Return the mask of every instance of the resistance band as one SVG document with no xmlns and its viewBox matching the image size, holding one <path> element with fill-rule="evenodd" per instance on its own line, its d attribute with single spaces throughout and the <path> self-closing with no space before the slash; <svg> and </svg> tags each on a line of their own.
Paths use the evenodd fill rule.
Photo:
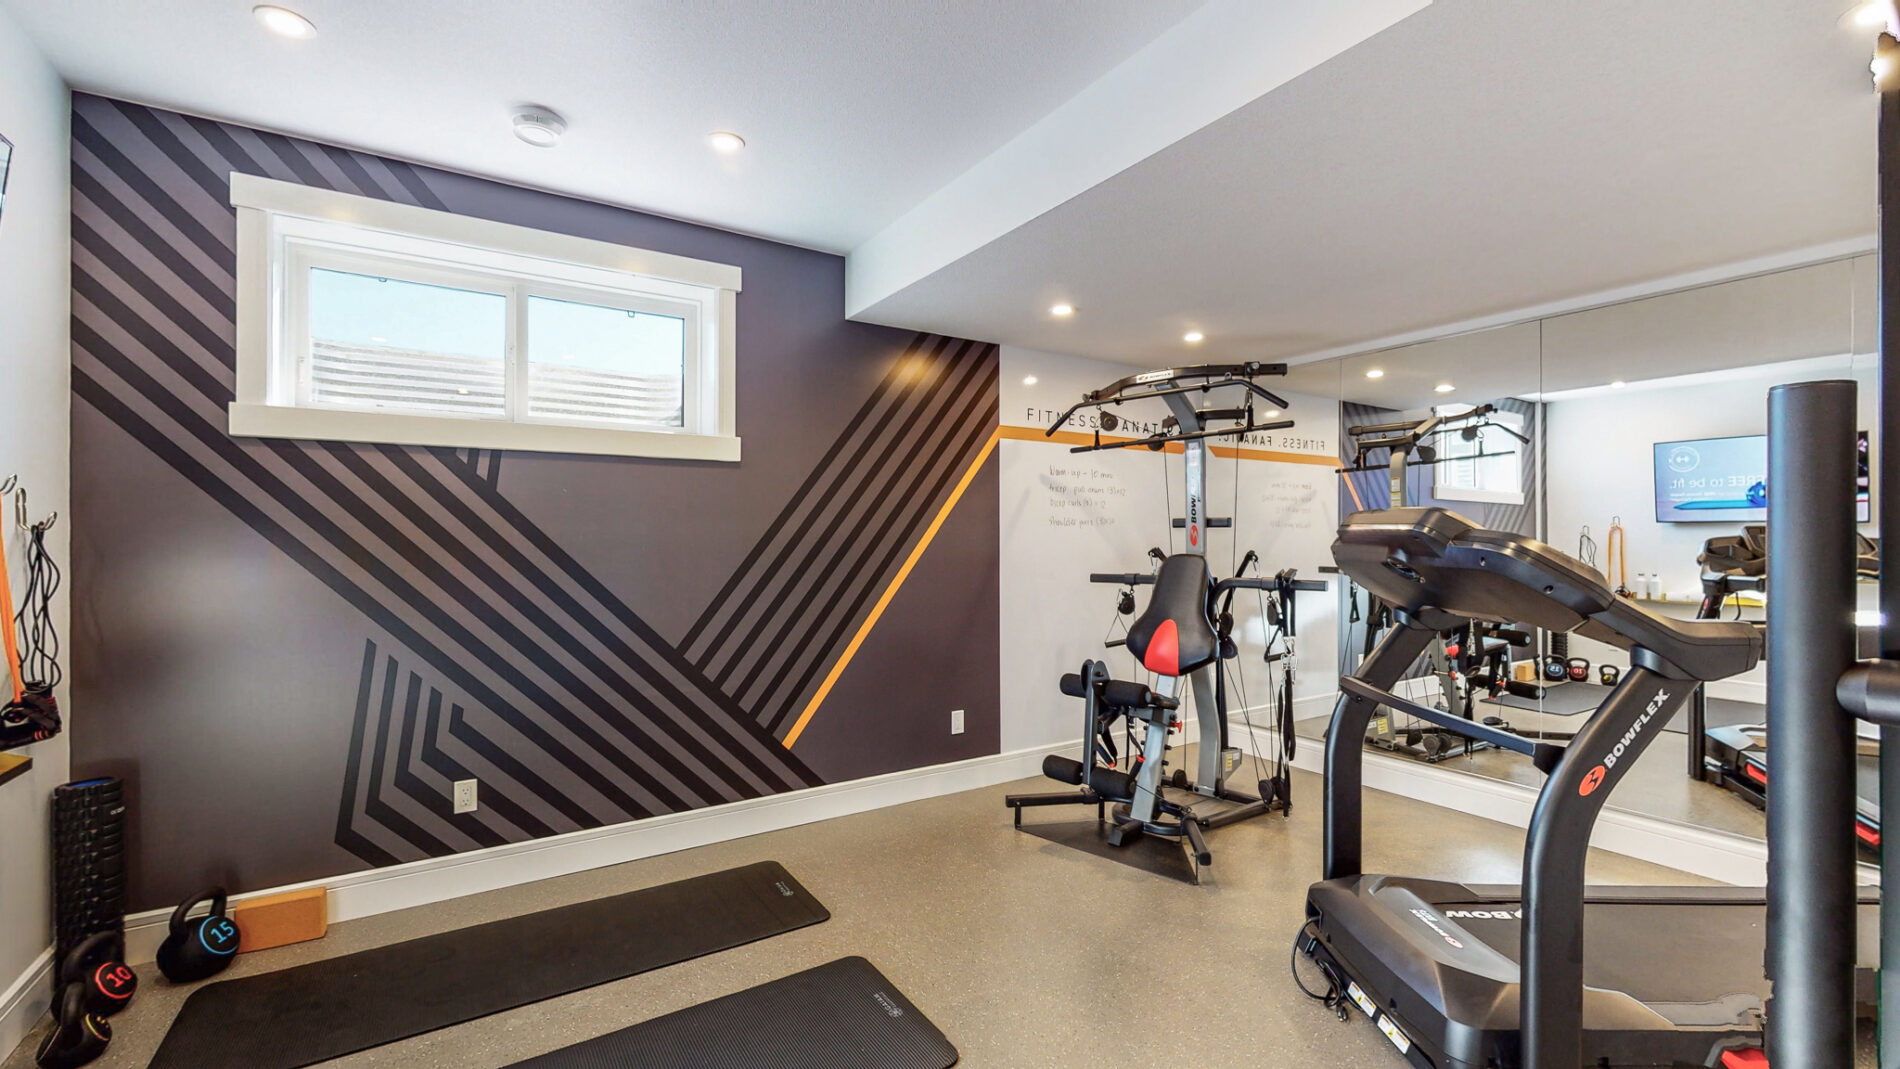
<svg viewBox="0 0 1900 1069">
<path fill-rule="evenodd" d="M 50 599 L 59 582 L 59 572 L 45 552 L 43 538 L 50 521 L 31 527 L 29 591 L 30 614 L 26 606 L 20 610 L 19 622 L 30 620 L 37 645 L 30 656 L 33 663 L 45 669 L 51 678 L 26 681 L 23 671 L 9 573 L 4 550 L 4 538 L 0 538 L 0 601 L 6 608 L 0 612 L 0 637 L 4 643 L 13 698 L 0 708 L 0 751 L 51 738 L 61 731 L 61 720 L 51 687 L 58 681 L 57 648 L 50 622 Z"/>
<path fill-rule="evenodd" d="M 1627 537 L 1619 516 L 1613 516 L 1606 540 L 1606 578 L 1615 585 L 1615 595 L 1632 600 L 1636 595 L 1627 585 Z"/>
<path fill-rule="evenodd" d="M 8 611 L 1 613 L 5 618 L 0 624 L 0 632 L 3 632 L 5 650 L 12 689 L 11 704 L 18 705 L 24 702 L 25 693 L 15 620 L 11 611 L 14 603 L 10 585 L 10 574 L 5 552 L 5 538 L 0 536 L 0 602 Z"/>
<path fill-rule="evenodd" d="M 49 694 L 63 681 L 63 673 L 58 661 L 60 647 L 51 612 L 52 600 L 62 581 L 62 573 L 46 549 L 45 540 L 47 533 L 57 517 L 34 524 L 30 529 L 27 564 L 27 585 L 16 618 L 19 638 L 25 639 L 20 657 L 20 674 L 28 689 Z"/>
</svg>

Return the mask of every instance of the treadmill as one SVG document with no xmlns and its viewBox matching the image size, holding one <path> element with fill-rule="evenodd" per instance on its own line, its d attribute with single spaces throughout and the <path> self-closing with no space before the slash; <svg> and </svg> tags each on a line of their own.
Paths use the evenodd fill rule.
<svg viewBox="0 0 1900 1069">
<path fill-rule="evenodd" d="M 1758 1065 L 1768 984 L 1762 973 L 1767 909 L 1762 891 L 1735 888 L 1585 887 L 1585 862 L 1592 825 L 1620 780 L 1699 682 L 1746 672 L 1763 657 L 1763 633 L 1744 622 L 1676 620 L 1657 616 L 1614 594 L 1599 573 L 1548 545 L 1513 533 L 1486 530 L 1446 510 L 1409 508 L 1354 513 L 1339 530 L 1333 553 L 1341 571 L 1392 605 L 1397 622 L 1353 676 L 1345 677 L 1326 743 L 1324 879 L 1311 887 L 1298 948 L 1316 961 L 1340 1001 L 1364 1012 L 1413 1065 L 1433 1069 L 1576 1069 L 1580 1066 Z M 1547 776 L 1528 829 L 1521 888 L 1366 874 L 1362 867 L 1363 726 L 1380 706 L 1398 709 L 1524 754 Z M 1629 651 L 1631 669 L 1567 746 L 1525 738 L 1409 701 L 1390 692 L 1435 635 L 1464 619 L 1513 620 L 1559 633 L 1575 632 Z M 1861 1002 L 1871 1011 L 1872 975 L 1863 967 L 1877 956 L 1877 909 L 1867 896 L 1860 930 Z"/>
<path fill-rule="evenodd" d="M 1707 726 L 1707 688 L 1698 687 L 1690 702 L 1688 770 L 1690 777 L 1721 786 L 1759 808 L 1766 809 L 1770 757 L 1765 724 Z M 1738 593 L 1766 590 L 1767 538 L 1765 525 L 1746 525 L 1740 535 L 1709 538 L 1698 558 L 1703 592 L 1697 619 L 1718 619 L 1729 598 Z M 1862 861 L 1877 863 L 1880 844 L 1878 741 L 1863 737 L 1857 749 L 1855 835 Z M 1878 541 L 1856 533 L 1856 574 L 1862 578 L 1879 578 Z M 1878 655 L 1876 628 L 1861 627 L 1859 656 L 1870 657 Z"/>
</svg>

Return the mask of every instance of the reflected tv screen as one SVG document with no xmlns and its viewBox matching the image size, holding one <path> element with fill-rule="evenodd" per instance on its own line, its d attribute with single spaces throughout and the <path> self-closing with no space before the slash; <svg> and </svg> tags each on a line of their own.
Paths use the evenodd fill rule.
<svg viewBox="0 0 1900 1069">
<path fill-rule="evenodd" d="M 1765 434 L 1655 443 L 1654 448 L 1654 480 L 1656 520 L 1668 523 L 1694 522 L 1765 523 L 1768 492 L 1766 484 L 1767 454 Z M 1856 510 L 1858 523 L 1871 521 L 1869 433 L 1862 431 L 1858 435 L 1858 460 Z"/>
</svg>

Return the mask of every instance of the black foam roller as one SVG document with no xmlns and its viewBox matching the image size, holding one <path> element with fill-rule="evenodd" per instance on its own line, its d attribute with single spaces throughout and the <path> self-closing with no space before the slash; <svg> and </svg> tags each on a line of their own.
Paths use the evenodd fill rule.
<svg viewBox="0 0 1900 1069">
<path fill-rule="evenodd" d="M 53 797 L 53 879 L 57 952 L 61 956 L 93 933 L 122 930 L 126 903 L 124 843 L 124 789 L 120 780 L 109 777 L 66 784 L 55 789 Z"/>
</svg>

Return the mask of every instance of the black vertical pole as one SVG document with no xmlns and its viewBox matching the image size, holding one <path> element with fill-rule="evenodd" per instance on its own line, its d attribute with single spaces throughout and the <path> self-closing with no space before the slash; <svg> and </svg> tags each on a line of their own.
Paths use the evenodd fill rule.
<svg viewBox="0 0 1900 1069">
<path fill-rule="evenodd" d="M 1881 574 L 1878 602 L 1881 614 L 1880 651 L 1884 659 L 1900 658 L 1900 143 L 1900 79 L 1890 72 L 1880 90 L 1878 134 L 1878 347 L 1879 357 L 1877 446 L 1880 465 L 1875 482 Z M 1899 895 L 1882 895 L 1878 1003 L 1879 1064 L 1885 1069 L 1900 1067 L 1900 914 Z M 1900 810 L 1900 727 L 1884 726 L 1880 729 L 1879 790 L 1883 809 L 1891 803 Z M 1900 851 L 1882 849 L 1880 865 L 1883 888 L 1900 888 Z M 1892 38 L 1882 35 L 1878 52 L 1892 58 L 1897 48 Z"/>
<path fill-rule="evenodd" d="M 1374 702 L 1341 692 L 1326 738 L 1323 813 L 1323 878 L 1330 880 L 1363 874 L 1362 843 L 1364 736 L 1377 706 Z M 1398 619 L 1353 674 L 1383 691 L 1394 687 L 1429 644 L 1437 639 L 1437 632 L 1405 619 Z"/>
<path fill-rule="evenodd" d="M 1773 988 L 1767 1023 L 1768 1061 L 1777 1069 L 1837 1069 L 1854 1064 L 1855 944 L 1855 757 L 1853 721 L 1838 704 L 1835 687 L 1854 659 L 1854 501 L 1856 476 L 1855 385 L 1851 380 L 1785 384 L 1770 391 L 1768 405 L 1768 563 L 1773 585 L 1768 605 L 1768 735 L 1773 756 L 1773 782 L 1768 803 L 1768 938 L 1765 967 Z"/>
</svg>

